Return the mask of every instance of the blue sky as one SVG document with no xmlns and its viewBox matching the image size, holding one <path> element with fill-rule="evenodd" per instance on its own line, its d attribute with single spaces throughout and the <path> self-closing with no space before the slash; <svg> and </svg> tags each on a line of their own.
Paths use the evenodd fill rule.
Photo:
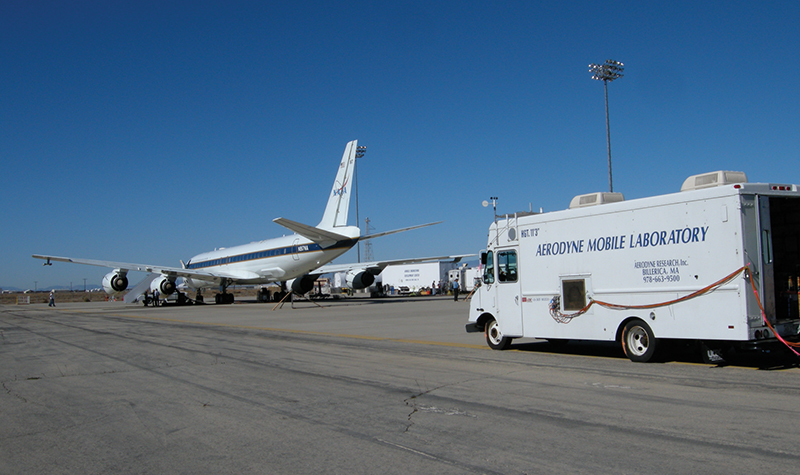
<svg viewBox="0 0 800 475">
<path fill-rule="evenodd" d="M 0 286 L 26 288 L 66 285 L 97 287 L 107 270 L 63 263 L 44 268 L 32 253 L 170 265 L 216 247 L 235 245 L 286 234 L 272 219 L 279 216 L 310 224 L 318 223 L 346 141 L 356 139 L 369 150 L 358 166 L 359 216 L 379 232 L 444 219 L 441 225 L 373 240 L 373 255 L 377 259 L 475 252 L 484 246 L 491 214 L 480 201 L 498 195 L 498 213 L 542 208 L 551 211 L 566 208 L 574 195 L 608 189 L 603 84 L 590 78 L 587 65 L 612 59 L 626 63 L 624 77 L 609 84 L 614 189 L 629 199 L 677 191 L 686 176 L 721 169 L 746 171 L 751 182 L 800 182 L 799 2 L 744 1 L 592 2 L 585 1 L 430 2 L 9 1 L 0 3 L 0 122 L 2 232 L 0 236 Z M 356 261 L 353 251 L 336 262 Z"/>
</svg>

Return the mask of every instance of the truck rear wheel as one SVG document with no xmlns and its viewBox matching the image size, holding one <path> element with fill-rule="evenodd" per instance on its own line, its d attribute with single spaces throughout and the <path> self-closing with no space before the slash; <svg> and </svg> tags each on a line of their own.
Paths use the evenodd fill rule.
<svg viewBox="0 0 800 475">
<path fill-rule="evenodd" d="M 656 352 L 657 340 L 649 326 L 642 320 L 636 319 L 627 323 L 622 332 L 622 347 L 625 354 L 632 362 L 647 362 L 651 360 Z"/>
<path fill-rule="evenodd" d="M 492 319 L 486 323 L 485 330 L 485 335 L 486 341 L 489 347 L 496 350 L 503 350 L 508 348 L 511 344 L 512 338 L 503 336 L 499 328 L 499 325 L 495 319 Z"/>
</svg>

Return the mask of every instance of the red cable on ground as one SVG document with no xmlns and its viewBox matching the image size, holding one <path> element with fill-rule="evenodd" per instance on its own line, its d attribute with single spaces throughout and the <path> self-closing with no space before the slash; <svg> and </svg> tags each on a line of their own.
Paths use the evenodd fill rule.
<svg viewBox="0 0 800 475">
<path fill-rule="evenodd" d="M 770 323 L 767 318 L 764 310 L 757 290 L 754 283 L 753 279 L 750 279 L 751 285 L 753 291 L 760 309 L 763 320 L 768 327 L 776 337 L 780 341 L 796 355 L 800 357 L 800 353 L 793 348 L 800 347 L 800 343 L 795 343 L 786 341 L 774 328 Z"/>
</svg>

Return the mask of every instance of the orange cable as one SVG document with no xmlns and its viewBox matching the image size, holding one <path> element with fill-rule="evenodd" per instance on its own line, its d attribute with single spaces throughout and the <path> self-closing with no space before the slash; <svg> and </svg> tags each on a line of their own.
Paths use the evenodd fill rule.
<svg viewBox="0 0 800 475">
<path fill-rule="evenodd" d="M 689 300 L 710 292 L 734 279 L 736 277 L 748 267 L 744 266 L 720 280 L 688 295 L 669 301 L 660 303 L 645 305 L 621 305 L 603 302 L 601 301 L 593 301 L 602 306 L 609 308 L 622 310 L 629 309 L 648 309 L 661 307 Z"/>
<path fill-rule="evenodd" d="M 591 300 L 588 305 L 574 313 L 570 314 L 566 314 L 559 311 L 557 307 L 551 302 L 551 316 L 561 323 L 567 323 L 572 319 L 584 314 L 590 309 L 592 305 L 597 304 L 607 308 L 618 310 L 635 309 L 651 309 L 670 305 L 692 299 L 712 291 L 721 286 L 731 281 L 748 267 L 745 266 L 735 271 L 722 279 L 688 295 L 672 300 L 660 303 L 644 305 L 623 305 L 610 303 L 597 300 Z"/>
<path fill-rule="evenodd" d="M 798 356 L 800 355 L 794 348 L 800 347 L 800 343 L 795 343 L 786 341 L 774 328 L 768 320 L 764 310 L 757 290 L 753 279 L 750 279 L 752 289 L 756 298 L 759 308 L 761 312 L 762 318 L 765 323 L 770 329 L 779 341 L 780 341 L 786 346 L 794 353 Z M 749 266 L 748 269 L 749 272 Z"/>
</svg>

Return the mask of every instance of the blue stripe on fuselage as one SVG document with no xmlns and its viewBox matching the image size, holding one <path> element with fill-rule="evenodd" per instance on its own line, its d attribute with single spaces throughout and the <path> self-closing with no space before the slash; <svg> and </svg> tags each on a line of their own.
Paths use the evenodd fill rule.
<svg viewBox="0 0 800 475">
<path fill-rule="evenodd" d="M 340 241 L 334 245 L 323 249 L 319 244 L 313 243 L 289 246 L 273 249 L 261 250 L 243 254 L 228 256 L 197 262 L 191 262 L 187 264 L 186 269 L 199 269 L 235 263 L 282 256 L 294 254 L 301 254 L 344 248 L 350 248 L 356 244 L 357 239 Z"/>
</svg>

